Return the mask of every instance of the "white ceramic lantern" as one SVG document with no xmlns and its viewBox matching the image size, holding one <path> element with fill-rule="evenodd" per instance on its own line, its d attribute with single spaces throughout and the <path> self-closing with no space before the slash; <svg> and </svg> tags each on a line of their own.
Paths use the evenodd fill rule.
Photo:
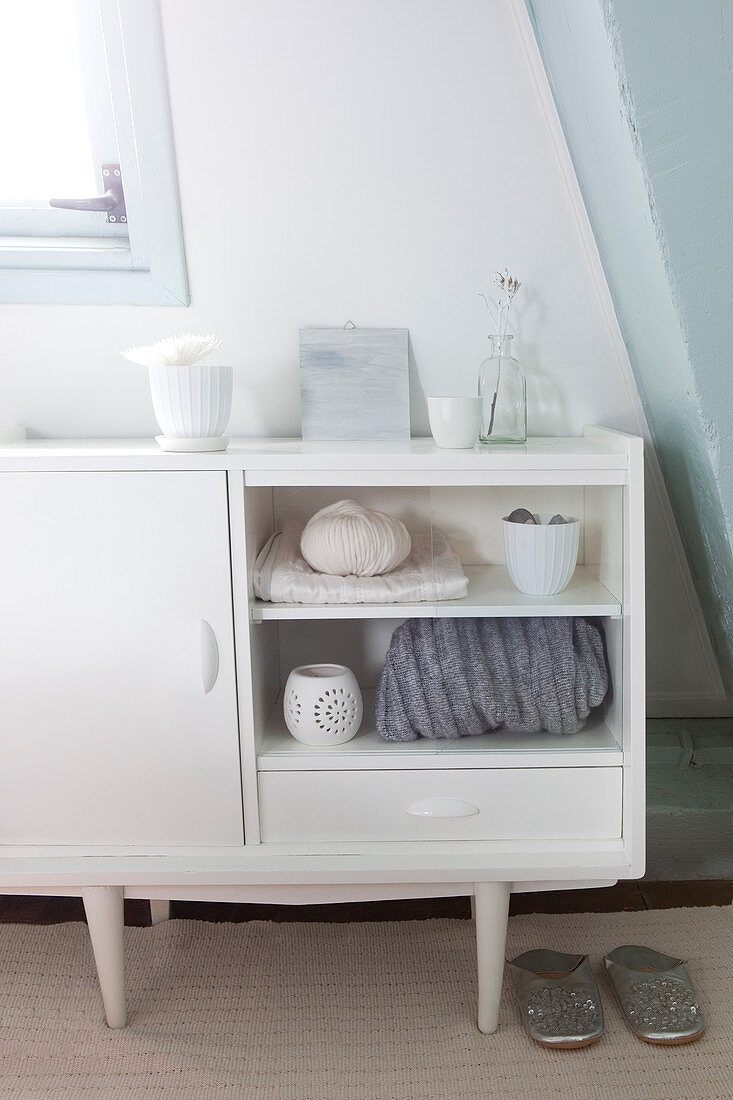
<svg viewBox="0 0 733 1100">
<path fill-rule="evenodd" d="M 363 706 L 361 692 L 353 672 L 345 666 L 326 663 L 300 666 L 292 670 L 286 683 L 283 702 L 285 722 L 292 736 L 301 743 L 313 746 L 337 745 L 348 741 L 355 736 L 362 722 Z"/>
</svg>

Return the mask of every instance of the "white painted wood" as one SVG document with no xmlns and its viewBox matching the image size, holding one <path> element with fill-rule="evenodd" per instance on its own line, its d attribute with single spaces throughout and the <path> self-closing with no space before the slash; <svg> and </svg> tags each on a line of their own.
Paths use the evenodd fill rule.
<svg viewBox="0 0 733 1100">
<path fill-rule="evenodd" d="M 499 565 L 505 561 L 502 520 L 518 506 L 537 512 L 561 513 L 583 519 L 585 487 L 555 484 L 538 487 L 534 485 L 497 485 L 492 472 L 482 477 L 482 484 L 474 485 L 387 486 L 383 485 L 337 487 L 329 486 L 285 486 L 273 488 L 273 526 L 262 533 L 261 546 L 273 531 L 281 528 L 287 519 L 304 526 L 315 512 L 348 496 L 364 507 L 381 509 L 404 523 L 413 537 L 423 534 L 431 528 L 438 528 L 447 538 L 454 552 L 464 566 Z M 431 481 L 436 482 L 435 474 L 430 474 Z M 582 553 L 577 560 L 583 565 Z"/>
<path fill-rule="evenodd" d="M 280 441 L 243 442 L 218 455 L 161 454 L 145 442 L 18 444 L 0 449 L 0 492 L 7 532 L 3 598 L 11 613 L 0 627 L 0 688 L 12 707 L 13 751 L 0 744 L 0 891 L 83 894 L 94 926 L 110 1020 L 122 1019 L 121 896 L 149 898 L 153 920 L 165 916 L 167 899 L 306 901 L 475 894 L 482 1030 L 495 1027 L 509 890 L 607 884 L 639 873 L 643 863 L 643 516 L 641 440 L 598 434 L 582 441 L 554 440 L 496 455 L 438 453 L 424 440 L 389 453 L 371 445 L 333 450 Z M 489 735 L 446 744 L 421 742 L 398 746 L 380 742 L 370 716 L 355 739 L 332 751 L 301 746 L 286 733 L 275 697 L 295 657 L 313 660 L 328 643 L 374 681 L 396 622 L 394 606 L 370 619 L 340 608 L 336 618 L 284 618 L 252 623 L 251 568 L 258 549 L 290 500 L 309 507 L 318 497 L 355 485 L 372 500 L 414 504 L 414 522 L 443 522 L 479 559 L 468 564 L 472 589 L 455 614 L 603 613 L 614 691 L 610 705 L 576 737 Z M 535 501 L 579 503 L 590 528 L 582 565 L 564 603 L 523 602 L 507 591 L 489 528 L 518 487 Z M 452 799 L 479 810 L 464 817 L 411 814 L 417 803 Z M 239 692 L 235 703 L 232 618 L 235 626 Z M 243 844 L 241 784 L 244 791 L 247 839 Z M 216 676 L 211 635 L 220 656 Z"/>
<path fill-rule="evenodd" d="M 523 507 L 534 513 L 563 514 L 585 520 L 584 507 L 585 486 L 570 486 L 560 483 L 549 485 L 496 485 L 490 475 L 482 486 L 436 486 L 431 490 L 432 522 L 445 535 L 463 566 L 502 565 L 505 561 L 503 519 L 518 507 Z M 582 540 L 579 547 L 578 565 L 585 564 Z"/>
<path fill-rule="evenodd" d="M 373 691 L 379 680 L 393 632 L 405 620 L 391 617 L 383 619 L 366 619 L 300 620 L 269 622 L 255 626 L 255 636 L 276 632 L 279 653 L 280 669 L 283 680 L 275 682 L 266 717 L 266 722 L 291 669 L 314 661 L 314 654 L 321 660 L 344 664 L 354 671 L 363 693 Z"/>
<path fill-rule="evenodd" d="M 58 895 L 74 894 L 81 885 L 139 886 L 146 898 L 154 887 L 171 886 L 173 896 L 181 884 L 193 887 L 288 884 L 421 883 L 510 880 L 516 885 L 526 882 L 568 882 L 630 878 L 630 860 L 624 839 L 604 840 L 597 839 L 436 842 L 430 844 L 410 842 L 370 844 L 365 842 L 263 844 L 234 849 L 186 849 L 144 853 L 135 849 L 121 850 L 76 848 L 72 854 L 50 857 L 42 848 L 2 856 L 2 889 L 18 887 L 20 893 L 33 893 L 36 887 L 54 886 Z"/>
<path fill-rule="evenodd" d="M 586 486 L 583 492 L 581 535 L 583 546 L 583 559 L 589 572 L 598 579 L 599 583 L 621 603 L 623 598 L 624 527 L 624 499 L 622 486 Z"/>
<path fill-rule="evenodd" d="M 80 270 L 104 277 L 104 272 L 130 272 L 130 253 L 127 241 L 112 239 L 81 237 L 49 238 L 35 237 L 29 239 L 0 237 L 1 242 L 12 240 L 12 247 L 0 243 L 0 295 L 3 301 L 21 294 L 24 288 L 43 286 L 38 277 L 43 270 L 48 278 L 46 285 L 50 290 L 53 282 L 49 273 L 53 271 L 58 282 L 60 272 L 75 274 Z M 14 290 L 10 288 L 9 272 L 19 273 L 19 283 Z M 8 284 L 6 293 L 3 282 Z"/>
<path fill-rule="evenodd" d="M 152 926 L 170 920 L 170 902 L 168 899 L 154 898 L 149 899 Z"/>
<path fill-rule="evenodd" d="M 245 485 L 347 485 L 370 484 L 350 476 L 366 471 L 375 479 L 372 484 L 468 485 L 493 483 L 494 474 L 510 475 L 513 480 L 496 482 L 500 484 L 540 484 L 540 475 L 547 475 L 546 484 L 596 484 L 596 475 L 613 475 L 607 483 L 624 484 L 629 461 L 626 452 L 589 438 L 573 437 L 533 437 L 523 446 L 495 446 L 466 451 L 440 450 L 430 437 L 416 437 L 399 447 L 366 442 L 342 443 L 304 443 L 301 439 L 233 438 L 226 452 L 205 453 L 194 456 L 162 452 L 151 439 L 33 439 L 1 450 L 0 469 L 89 470 L 91 461 L 93 469 L 245 469 Z M 323 481 L 309 482 L 304 476 L 313 473 L 323 474 Z M 399 474 L 404 480 L 389 480 L 387 473 Z M 411 481 L 410 474 L 420 475 L 421 480 Z M 577 475 L 577 480 L 565 480 L 570 475 Z"/>
<path fill-rule="evenodd" d="M 363 439 L 401 442 L 410 438 L 410 415 L 408 330 L 404 328 L 370 328 L 345 326 L 336 328 L 301 328 L 299 333 L 300 401 L 302 433 L 304 440 L 344 440 Z"/>
<path fill-rule="evenodd" d="M 284 604 L 254 600 L 251 612 L 254 623 L 270 620 L 384 618 L 386 610 L 390 617 L 473 617 L 489 615 L 497 617 L 578 615 L 599 617 L 620 615 L 621 605 L 587 567 L 578 566 L 567 588 L 553 596 L 527 596 L 513 587 L 506 566 L 463 566 L 469 581 L 468 596 L 455 600 L 445 600 L 437 603 L 353 604 L 334 605 L 318 604 Z"/>
<path fill-rule="evenodd" d="M 316 884 L 192 887 L 185 884 L 175 888 L 175 893 L 168 887 L 157 888 L 155 892 L 161 898 L 182 901 L 202 901 L 222 903 L 282 904 L 293 905 L 334 904 L 364 901 L 399 900 L 414 898 L 439 898 L 471 895 L 473 888 L 472 882 L 429 883 L 403 883 L 392 883 Z M 139 888 L 125 888 L 125 898 L 135 898 L 143 896 Z"/>
<path fill-rule="evenodd" d="M 315 903 L 459 896 L 469 896 L 473 907 L 473 881 L 461 881 L 421 883 L 398 882 L 392 883 L 317 884 L 271 885 L 231 885 L 193 886 L 189 884 L 124 887 L 124 898 L 166 902 L 170 900 L 273 904 L 311 904 Z M 513 884 L 512 893 L 566 889 L 570 890 L 600 888 L 615 885 L 616 879 L 601 880 L 525 881 Z M 36 886 L 29 892 L 35 896 L 54 896 L 60 892 L 54 886 Z M 23 888 L 4 885 L 2 893 L 10 895 L 27 893 Z M 65 896 L 82 896 L 82 887 L 67 887 Z"/>
<path fill-rule="evenodd" d="M 326 487 L 337 485 L 342 487 L 371 486 L 376 482 L 375 471 L 380 470 L 379 483 L 388 486 L 423 486 L 427 484 L 484 486 L 490 472 L 491 484 L 498 485 L 557 486 L 559 473 L 565 485 L 613 485 L 625 483 L 625 474 L 621 469 L 604 467 L 584 472 L 580 467 L 564 466 L 554 469 L 547 464 L 538 466 L 519 464 L 514 468 L 498 465 L 482 469 L 479 463 L 472 469 L 447 470 L 437 478 L 435 469 L 427 465 L 403 472 L 383 468 L 382 464 L 369 468 L 346 468 L 340 471 L 313 469 L 305 465 L 303 472 L 294 475 L 290 470 L 247 471 L 246 485 L 262 485 L 283 486 L 300 485 Z"/>
<path fill-rule="evenodd" d="M 114 1029 L 124 1027 L 126 1023 L 124 960 L 124 905 L 122 888 L 113 886 L 99 886 L 83 889 L 82 895 L 100 986 L 108 1026 Z"/>
<path fill-rule="evenodd" d="M 259 780 L 261 833 L 263 841 L 278 843 L 313 841 L 405 841 L 537 839 L 547 836 L 563 839 L 621 837 L 621 768 L 492 769 L 468 770 L 284 772 L 260 772 Z M 417 801 L 429 799 L 455 799 L 475 805 L 477 812 L 468 816 L 419 816 L 410 811 Z"/>
<path fill-rule="evenodd" d="M 598 440 L 583 436 L 560 437 L 532 437 L 522 446 L 506 445 L 478 446 L 471 450 L 447 451 L 438 447 L 430 437 L 415 437 L 400 446 L 370 442 L 306 443 L 299 439 L 272 439 L 264 441 L 233 440 L 236 450 L 256 452 L 245 464 L 247 471 L 246 484 L 328 484 L 335 485 L 368 483 L 341 479 L 347 472 L 363 470 L 399 470 L 405 472 L 422 468 L 440 475 L 425 484 L 452 484 L 453 474 L 479 470 L 484 473 L 530 470 L 539 473 L 544 471 L 583 472 L 592 482 L 594 473 L 627 471 L 626 451 L 603 438 Z M 329 475 L 331 481 L 299 480 L 300 475 L 318 472 Z M 290 480 L 265 480 L 264 471 L 284 474 L 290 472 Z M 562 484 L 561 479 L 554 477 L 553 484 Z M 456 484 L 471 484 L 460 479 Z"/>
<path fill-rule="evenodd" d="M 0 692 L 3 702 L 3 740 L 0 746 L 0 840 L 4 843 L 129 843 L 150 844 L 241 843 L 242 834 L 225 475 L 193 472 L 185 474 L 153 473 L 2 474 L 0 480 L 3 521 L 2 571 L 0 575 Z M 219 649 L 219 676 L 208 695 L 201 687 L 200 620 L 210 623 Z"/>
<path fill-rule="evenodd" d="M 202 619 L 200 625 L 201 659 L 201 666 L 202 688 L 205 694 L 209 693 L 215 685 L 218 677 L 219 665 L 219 651 L 215 632 L 207 620 Z"/>
<path fill-rule="evenodd" d="M 252 844 L 258 843 L 260 838 L 257 799 L 256 768 L 256 741 L 257 715 L 254 704 L 254 692 L 259 681 L 259 670 L 255 664 L 256 654 L 250 640 L 249 609 L 251 568 L 247 559 L 247 544 L 249 537 L 249 511 L 245 509 L 244 482 L 242 471 L 230 471 L 227 476 L 232 582 L 232 595 L 235 630 L 235 647 L 237 667 L 237 696 L 240 727 L 240 761 L 246 842 Z"/>
<path fill-rule="evenodd" d="M 183 304 L 179 296 L 168 289 L 149 271 L 117 270 L 118 250 L 114 247 L 105 254 L 113 260 L 107 269 L 95 269 L 94 265 L 102 258 L 97 252 L 93 255 L 91 268 L 71 266 L 84 261 L 88 252 L 82 257 L 72 252 L 67 254 L 64 267 L 53 270 L 46 268 L 33 269 L 11 268 L 0 270 L 0 300 L 4 303 L 51 303 L 59 305 L 77 305 L 81 303 L 100 305 L 118 305 L 122 302 L 132 305 L 160 305 L 179 306 Z"/>
<path fill-rule="evenodd" d="M 160 19 L 157 0 L 146 0 L 133 4 L 120 0 L 100 0 L 110 85 L 126 199 L 132 266 L 135 272 L 146 271 L 164 293 L 157 303 L 187 305 L 189 301 Z"/>
<path fill-rule="evenodd" d="M 463 567 L 469 581 L 469 591 L 465 597 L 454 600 L 445 600 L 435 604 L 418 603 L 322 605 L 318 604 L 283 604 L 255 601 L 252 607 L 252 621 L 297 619 L 384 618 L 386 610 L 391 617 L 475 617 L 485 615 L 500 617 L 521 615 L 530 616 L 580 615 L 601 617 L 619 615 L 621 611 L 620 604 L 588 567 L 578 566 L 570 583 L 563 591 L 553 596 L 526 596 L 513 586 L 505 566 L 467 566 Z"/>
<path fill-rule="evenodd" d="M 475 883 L 473 912 L 475 924 L 477 951 L 478 989 L 478 1027 L 481 1032 L 491 1035 L 497 1028 L 503 975 L 510 892 L 510 884 L 505 882 L 491 883 Z"/>
<path fill-rule="evenodd" d="M 630 439 L 629 444 L 630 478 L 625 492 L 624 603 L 623 699 L 623 722 L 625 747 L 623 815 L 632 857 L 633 876 L 640 877 L 644 874 L 646 851 L 646 824 L 645 801 L 646 779 L 646 714 L 645 703 L 646 681 L 645 646 L 644 475 L 644 445 L 642 439 Z"/>
<path fill-rule="evenodd" d="M 620 746 L 628 751 L 631 744 L 631 731 L 625 723 L 624 714 L 624 647 L 625 625 L 623 618 L 604 619 L 603 625 L 606 644 L 606 651 L 610 671 L 611 687 L 603 708 L 605 722 L 611 736 Z M 635 730 L 634 739 L 639 735 Z"/>
</svg>

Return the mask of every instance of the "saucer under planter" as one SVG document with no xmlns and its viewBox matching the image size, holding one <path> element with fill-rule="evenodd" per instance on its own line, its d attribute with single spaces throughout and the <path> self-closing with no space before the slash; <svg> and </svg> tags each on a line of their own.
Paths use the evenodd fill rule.
<svg viewBox="0 0 733 1100">
<path fill-rule="evenodd" d="M 230 416 L 232 395 L 232 367 L 196 362 L 189 365 L 157 365 L 148 367 L 154 413 L 163 434 L 155 438 L 162 450 L 169 451 L 220 451 L 226 449 L 229 439 L 224 433 Z"/>
<path fill-rule="evenodd" d="M 170 452 L 196 452 L 221 451 L 226 450 L 230 441 L 230 437 L 226 435 L 218 437 L 200 437 L 182 438 L 168 437 L 164 435 L 155 436 L 155 439 L 161 449 Z"/>
</svg>

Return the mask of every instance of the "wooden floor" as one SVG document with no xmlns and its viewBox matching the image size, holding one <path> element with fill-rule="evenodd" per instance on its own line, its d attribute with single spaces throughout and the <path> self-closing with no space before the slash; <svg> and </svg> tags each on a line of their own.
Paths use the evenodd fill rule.
<svg viewBox="0 0 733 1100">
<path fill-rule="evenodd" d="M 609 888 L 586 890 L 512 894 L 510 913 L 555 913 L 608 912 L 718 905 L 730 905 L 733 901 L 733 882 L 725 880 L 682 882 L 623 882 Z M 329 905 L 297 906 L 243 905 L 211 903 L 172 902 L 171 917 L 226 922 L 238 922 L 251 920 L 340 922 L 421 919 L 444 917 L 466 919 L 471 915 L 468 897 Z M 84 911 L 80 898 L 0 896 L 0 922 L 47 924 L 84 920 Z M 145 901 L 126 901 L 125 906 L 126 924 L 142 926 L 150 923 L 149 906 Z"/>
</svg>

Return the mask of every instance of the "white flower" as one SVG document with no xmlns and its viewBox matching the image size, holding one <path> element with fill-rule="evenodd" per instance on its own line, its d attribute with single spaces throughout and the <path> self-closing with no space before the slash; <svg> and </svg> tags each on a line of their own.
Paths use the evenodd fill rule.
<svg viewBox="0 0 733 1100">
<path fill-rule="evenodd" d="M 136 364 L 148 367 L 166 365 L 180 366 L 189 365 L 199 362 L 221 346 L 221 341 L 212 335 L 196 335 L 188 333 L 162 339 L 153 344 L 131 348 L 121 353 L 123 357 Z"/>
</svg>

